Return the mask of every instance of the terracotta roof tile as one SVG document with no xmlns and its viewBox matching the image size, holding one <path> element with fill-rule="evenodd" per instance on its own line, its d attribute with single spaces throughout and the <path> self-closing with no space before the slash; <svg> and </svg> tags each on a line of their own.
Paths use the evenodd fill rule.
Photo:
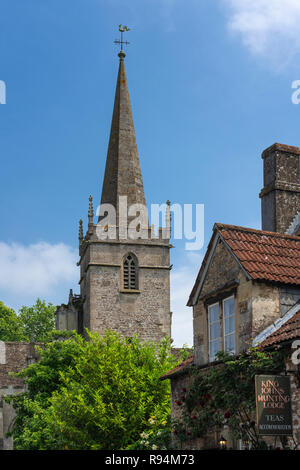
<svg viewBox="0 0 300 470">
<path fill-rule="evenodd" d="M 252 279 L 271 282 L 294 285 L 300 285 L 300 237 L 273 232 L 258 230 L 242 227 L 223 224 L 215 224 L 214 229 L 214 233 L 209 245 L 197 278 L 189 298 L 188 305 L 192 305 L 194 296 L 195 295 L 203 273 L 211 250 L 213 245 L 213 241 L 218 233 L 237 259 L 243 268 L 249 275 Z"/>
<path fill-rule="evenodd" d="M 174 375 L 177 375 L 178 373 L 182 373 L 187 367 L 192 365 L 193 363 L 194 357 L 192 354 L 191 356 L 186 359 L 186 360 L 179 364 L 174 368 L 164 374 L 160 377 L 160 380 L 163 380 L 169 378 Z"/>
<path fill-rule="evenodd" d="M 285 323 L 276 331 L 266 338 L 260 345 L 260 347 L 264 348 L 281 344 L 281 343 L 295 339 L 300 337 L 300 309 L 296 314 Z"/>
<path fill-rule="evenodd" d="M 232 251 L 243 267 L 253 279 L 259 280 L 265 280 L 289 284 L 300 285 L 300 238 L 288 235 L 227 225 L 216 224 L 216 228 L 223 239 Z"/>
</svg>

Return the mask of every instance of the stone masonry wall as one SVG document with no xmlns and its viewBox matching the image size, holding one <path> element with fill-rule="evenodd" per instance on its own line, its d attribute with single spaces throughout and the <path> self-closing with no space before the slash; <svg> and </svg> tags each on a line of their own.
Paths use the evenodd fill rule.
<svg viewBox="0 0 300 470">
<path fill-rule="evenodd" d="M 268 326 L 281 316 L 280 293 L 280 289 L 276 286 L 270 285 L 263 283 L 254 282 L 253 285 L 251 294 L 252 300 L 252 329 L 251 338 L 254 339 L 256 335 L 262 331 Z"/>
<path fill-rule="evenodd" d="M 282 316 L 292 307 L 300 300 L 300 288 L 285 286 L 280 288 L 279 292 L 280 298 L 281 314 Z"/>
<path fill-rule="evenodd" d="M 262 157 L 264 161 L 264 187 L 260 194 L 262 202 L 262 229 L 264 230 L 285 233 L 289 227 L 300 208 L 300 173 L 299 160 L 300 152 L 299 148 L 279 144 L 275 144 L 263 152 Z"/>
<path fill-rule="evenodd" d="M 298 451 L 300 448 L 300 384 L 298 383 L 298 379 L 294 373 L 289 374 L 291 382 L 291 394 L 292 406 L 293 426 L 294 440 L 299 444 Z M 288 359 L 286 366 L 287 370 L 292 371 L 296 371 L 297 366 L 292 363 L 291 359 Z"/>
<path fill-rule="evenodd" d="M 248 280 L 236 261 L 228 251 L 221 241 L 217 246 L 212 260 L 203 285 L 201 291 L 198 302 L 193 308 L 194 324 L 194 344 L 195 364 L 199 365 L 208 363 L 209 359 L 209 351 L 208 314 L 207 309 L 209 303 L 217 302 L 231 295 L 235 295 L 235 310 L 236 352 L 238 353 L 247 350 L 256 335 L 282 315 L 282 311 L 280 301 L 280 289 L 276 286 L 255 282 Z M 232 290 L 226 288 L 226 286 L 234 285 L 237 280 L 236 287 Z M 221 329 L 223 323 L 220 317 Z"/>
<path fill-rule="evenodd" d="M 192 386 L 194 377 L 187 374 L 181 374 L 183 375 L 178 375 L 171 378 L 171 391 L 172 395 L 171 404 L 171 414 L 172 422 L 181 421 L 182 419 L 182 406 L 177 406 L 176 401 L 181 401 L 182 397 L 185 393 L 184 389 L 189 390 Z M 177 439 L 175 434 L 172 434 L 172 442 L 176 449 L 192 450 L 215 449 L 219 447 L 218 443 L 221 435 L 220 430 L 218 431 L 208 433 L 204 438 L 197 438 L 189 439 L 182 443 Z M 232 435 L 227 425 L 223 427 L 222 434 L 226 439 L 227 441 L 228 448 L 236 448 L 237 444 L 232 438 Z"/>
<path fill-rule="evenodd" d="M 132 336 L 135 332 L 143 340 L 159 341 L 166 335 L 171 336 L 170 287 L 170 272 L 169 245 L 145 244 L 137 242 L 138 243 L 90 243 L 82 260 L 81 273 L 81 294 L 84 301 L 83 307 L 84 311 L 84 326 L 103 335 L 105 329 L 111 329 L 119 332 L 125 336 Z M 123 289 L 122 268 L 123 258 L 128 253 L 132 253 L 138 258 L 138 269 L 139 289 L 135 291 L 127 291 Z"/>
<path fill-rule="evenodd" d="M 23 379 L 12 377 L 8 374 L 11 372 L 18 372 L 27 366 L 29 361 L 34 361 L 34 345 L 29 343 L 15 342 L 0 342 L 0 450 L 8 450 L 13 448 L 12 438 L 8 438 L 4 435 L 10 430 L 15 414 L 11 405 L 5 403 L 4 396 L 17 394 L 24 391 L 24 383 Z"/>
<path fill-rule="evenodd" d="M 193 380 L 189 375 L 183 374 L 185 375 L 178 375 L 171 379 L 171 414 L 172 422 L 181 421 L 182 415 L 182 408 L 177 405 L 176 401 L 181 399 L 181 397 L 184 393 L 183 388 L 189 389 L 191 387 Z M 176 439 L 176 435 L 173 435 L 172 440 L 173 444 L 176 449 L 197 450 L 205 447 L 205 439 L 195 439 L 186 441 L 182 444 Z"/>
</svg>

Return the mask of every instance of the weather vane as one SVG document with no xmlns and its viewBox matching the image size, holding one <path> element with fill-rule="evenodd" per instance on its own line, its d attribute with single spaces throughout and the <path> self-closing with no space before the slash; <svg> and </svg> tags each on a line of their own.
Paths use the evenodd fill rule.
<svg viewBox="0 0 300 470">
<path fill-rule="evenodd" d="M 127 45 L 131 43 L 128 42 L 123 40 L 123 33 L 131 30 L 126 26 L 125 27 L 124 25 L 122 29 L 122 25 L 119 25 L 119 30 L 121 34 L 121 36 L 120 40 L 115 40 L 114 43 L 116 44 L 120 44 L 121 46 L 121 50 L 123 50 L 123 44 Z"/>
</svg>

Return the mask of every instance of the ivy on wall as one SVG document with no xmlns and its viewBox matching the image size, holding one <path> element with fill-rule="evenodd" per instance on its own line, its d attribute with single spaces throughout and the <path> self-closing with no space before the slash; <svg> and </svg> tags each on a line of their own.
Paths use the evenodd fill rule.
<svg viewBox="0 0 300 470">
<path fill-rule="evenodd" d="M 255 417 L 255 375 L 266 374 L 279 374 L 284 370 L 285 354 L 281 349 L 270 352 L 263 351 L 258 348 L 251 348 L 248 352 L 235 356 L 222 352 L 218 353 L 216 362 L 207 368 L 201 369 L 195 367 L 190 370 L 192 386 L 188 389 L 184 388 L 176 399 L 175 405 L 181 409 L 181 419 L 173 422 L 173 436 L 179 445 L 185 441 L 197 438 L 204 438 L 209 434 L 217 431 L 221 434 L 225 425 L 228 425 L 234 438 L 250 442 L 253 449 L 263 448 L 265 444 L 257 433 Z"/>
</svg>

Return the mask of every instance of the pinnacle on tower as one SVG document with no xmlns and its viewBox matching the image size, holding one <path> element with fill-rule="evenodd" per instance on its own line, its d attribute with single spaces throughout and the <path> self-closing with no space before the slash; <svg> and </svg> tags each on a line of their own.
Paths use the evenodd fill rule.
<svg viewBox="0 0 300 470">
<path fill-rule="evenodd" d="M 93 199 L 91 195 L 89 197 L 89 202 L 88 219 L 88 225 L 89 229 L 88 230 L 91 235 L 93 232 L 93 222 L 94 216 L 93 203 Z"/>
<path fill-rule="evenodd" d="M 79 242 L 81 243 L 83 240 L 83 223 L 82 219 L 80 219 L 79 224 Z"/>
</svg>

